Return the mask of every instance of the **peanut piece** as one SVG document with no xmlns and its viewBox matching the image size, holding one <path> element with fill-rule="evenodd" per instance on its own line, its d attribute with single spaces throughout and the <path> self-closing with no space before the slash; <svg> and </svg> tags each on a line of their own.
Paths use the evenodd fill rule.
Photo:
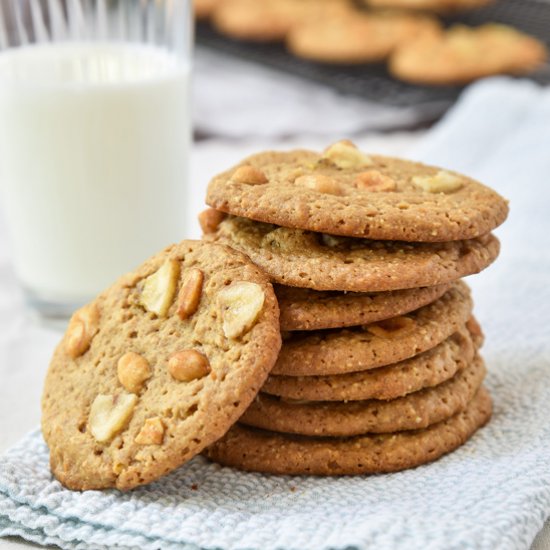
<svg viewBox="0 0 550 550">
<path fill-rule="evenodd" d="M 425 191 L 432 193 L 450 193 L 457 190 L 463 186 L 463 182 L 462 177 L 440 169 L 434 176 L 417 176 L 412 179 L 413 183 L 421 188 Z"/>
<path fill-rule="evenodd" d="M 121 356 L 117 364 L 117 372 L 119 381 L 126 390 L 132 393 L 139 393 L 141 390 L 145 381 L 151 376 L 151 369 L 147 360 L 139 354 L 132 352 L 128 352 Z"/>
<path fill-rule="evenodd" d="M 371 158 L 359 151 L 355 145 L 350 140 L 343 140 L 333 144 L 323 152 L 322 159 L 328 160 L 338 167 L 343 169 L 358 168 L 372 165 L 372 161 Z"/>
<path fill-rule="evenodd" d="M 223 325 L 223 331 L 227 338 L 237 338 L 251 329 L 255 323 L 263 307 L 265 299 L 265 295 L 262 287 L 258 284 L 250 282 L 237 282 L 221 290 L 218 295 L 218 300 L 222 309 Z"/>
<path fill-rule="evenodd" d="M 198 219 L 202 230 L 205 235 L 210 234 L 215 232 L 220 224 L 225 218 L 227 214 L 223 212 L 210 208 L 208 208 L 199 214 Z"/>
<path fill-rule="evenodd" d="M 165 428 L 163 422 L 159 417 L 146 419 L 140 431 L 136 437 L 135 442 L 142 445 L 159 445 L 163 442 Z"/>
<path fill-rule="evenodd" d="M 137 396 L 133 394 L 121 394 L 117 396 L 98 394 L 91 406 L 89 417 L 89 425 L 91 434 L 98 442 L 103 443 L 109 441 L 126 426 L 133 413 L 134 408 L 138 400 Z"/>
<path fill-rule="evenodd" d="M 259 169 L 249 165 L 244 165 L 237 168 L 233 173 L 230 179 L 233 182 L 255 185 L 258 184 L 264 184 L 268 182 L 268 180 L 264 172 Z"/>
<path fill-rule="evenodd" d="M 156 272 L 145 279 L 140 298 L 140 303 L 146 310 L 156 314 L 160 317 L 165 317 L 173 300 L 179 275 L 179 262 L 175 260 L 167 260 Z"/>
<path fill-rule="evenodd" d="M 390 177 L 383 174 L 376 170 L 369 170 L 369 171 L 358 173 L 354 181 L 355 186 L 359 189 L 378 192 L 383 191 L 392 191 L 396 190 L 396 182 Z"/>
<path fill-rule="evenodd" d="M 178 298 L 177 313 L 181 320 L 185 320 L 195 313 L 198 307 L 201 297 L 204 278 L 203 272 L 199 269 L 193 268 L 186 274 L 181 287 Z"/>
<path fill-rule="evenodd" d="M 210 367 L 208 359 L 202 354 L 195 350 L 184 350 L 174 354 L 169 358 L 168 365 L 168 370 L 172 377 L 178 381 L 187 382 L 204 377 L 210 372 Z"/>
<path fill-rule="evenodd" d="M 306 187 L 321 193 L 340 195 L 342 191 L 338 183 L 332 178 L 319 174 L 312 174 L 310 175 L 305 175 L 300 177 L 295 180 L 295 184 L 299 186 Z"/>
<path fill-rule="evenodd" d="M 99 318 L 100 316 L 98 307 L 94 304 L 90 304 L 76 311 L 71 318 L 65 337 L 65 349 L 67 353 L 71 358 L 75 359 L 87 351 L 91 344 L 93 338 L 99 329 Z"/>
<path fill-rule="evenodd" d="M 416 322 L 411 318 L 403 316 L 399 316 L 368 325 L 364 327 L 367 331 L 376 336 L 386 339 L 392 339 L 412 329 Z"/>
</svg>

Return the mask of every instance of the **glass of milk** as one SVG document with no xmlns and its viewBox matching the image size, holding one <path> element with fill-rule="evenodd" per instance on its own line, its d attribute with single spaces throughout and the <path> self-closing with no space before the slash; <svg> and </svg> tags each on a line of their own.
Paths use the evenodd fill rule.
<svg viewBox="0 0 550 550">
<path fill-rule="evenodd" d="M 183 238 L 190 139 L 189 75 L 192 32 L 189 0 L 0 0 L 0 213 L 7 221 L 14 265 L 29 304 L 45 318 L 65 317 L 123 274 L 166 245 Z"/>
</svg>

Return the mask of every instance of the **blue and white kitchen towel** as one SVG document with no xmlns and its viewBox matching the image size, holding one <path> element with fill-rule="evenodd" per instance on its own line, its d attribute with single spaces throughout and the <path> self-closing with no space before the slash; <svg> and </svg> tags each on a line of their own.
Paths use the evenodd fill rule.
<svg viewBox="0 0 550 550">
<path fill-rule="evenodd" d="M 38 431 L 31 434 L 0 459 L 0 535 L 17 535 L 42 544 L 56 544 L 64 548 L 137 547 L 143 549 L 314 550 L 343 549 L 527 549 L 550 512 L 550 92 L 529 82 L 497 78 L 478 83 L 468 89 L 455 107 L 409 156 L 463 171 L 489 184 L 511 200 L 511 217 L 497 233 L 504 243 L 501 256 L 494 266 L 470 280 L 474 293 L 476 313 L 486 333 L 485 359 L 489 368 L 488 385 L 496 401 L 493 421 L 461 449 L 428 466 L 390 475 L 324 479 L 248 474 L 210 464 L 200 457 L 155 484 L 124 494 L 114 491 L 77 493 L 65 490 L 49 473 L 47 450 Z"/>
</svg>

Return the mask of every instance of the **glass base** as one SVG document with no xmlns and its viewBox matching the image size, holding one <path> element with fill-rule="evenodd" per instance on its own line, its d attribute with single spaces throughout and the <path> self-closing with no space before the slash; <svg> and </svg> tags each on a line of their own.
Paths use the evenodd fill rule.
<svg viewBox="0 0 550 550">
<path fill-rule="evenodd" d="M 50 328 L 63 329 L 66 327 L 68 321 L 75 310 L 81 307 L 91 300 L 91 298 L 71 301 L 53 300 L 49 298 L 45 298 L 39 295 L 27 288 L 23 288 L 25 303 L 33 320 L 39 324 Z"/>
</svg>

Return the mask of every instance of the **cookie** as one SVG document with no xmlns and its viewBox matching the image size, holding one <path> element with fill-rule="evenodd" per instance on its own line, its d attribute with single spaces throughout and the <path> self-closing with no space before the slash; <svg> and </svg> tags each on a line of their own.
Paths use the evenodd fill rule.
<svg viewBox="0 0 550 550">
<path fill-rule="evenodd" d="M 274 286 L 280 310 L 280 318 L 281 330 L 288 331 L 315 330 L 359 325 L 378 321 L 401 315 L 417 309 L 434 301 L 440 297 L 451 287 L 448 283 L 437 286 L 377 293 L 349 293 L 322 291 L 279 285 Z"/>
<path fill-rule="evenodd" d="M 42 404 L 42 430 L 50 451 L 51 468 L 55 476 L 68 488 L 82 490 L 114 487 L 124 490 L 152 481 L 189 460 L 226 432 L 250 404 L 273 366 L 280 347 L 278 308 L 274 292 L 265 275 L 242 254 L 223 246 L 195 241 L 184 241 L 168 248 L 119 281 L 74 315 L 62 340 L 56 349 L 46 378 Z"/>
<path fill-rule="evenodd" d="M 492 410 L 492 402 L 487 390 L 482 387 L 466 409 L 447 420 L 433 425 L 426 429 L 379 435 L 364 435 L 346 438 L 317 438 L 287 435 L 236 425 L 220 440 L 206 450 L 205 455 L 210 459 L 223 465 L 238 468 L 242 470 L 287 475 L 342 475 L 388 473 L 418 466 L 432 461 L 464 444 L 473 434 L 489 420 Z"/>
<path fill-rule="evenodd" d="M 542 66 L 549 56 L 547 50 L 543 42 L 509 27 L 498 24 L 487 24 L 476 28 L 456 25 L 444 32 L 422 36 L 403 44 L 393 54 L 389 63 L 389 70 L 395 77 L 412 83 L 438 85 L 465 84 L 479 78 L 499 74 L 527 74 Z"/>
<path fill-rule="evenodd" d="M 493 3 L 495 0 L 362 0 L 363 4 L 369 7 L 376 8 L 383 8 L 400 9 L 429 11 L 441 14 L 471 10 Z"/>
<path fill-rule="evenodd" d="M 499 252 L 499 241 L 491 234 L 469 240 L 440 243 L 408 243 L 396 241 L 375 241 L 363 239 L 340 237 L 257 222 L 244 218 L 230 216 L 219 223 L 215 231 L 204 236 L 204 239 L 228 245 L 246 254 L 269 275 L 272 281 L 289 286 L 310 288 L 317 290 L 332 290 L 362 292 L 375 292 L 414 288 L 444 284 L 483 270 L 495 260 Z"/>
<path fill-rule="evenodd" d="M 212 22 L 215 28 L 221 33 L 236 39 L 263 42 L 283 40 L 294 25 L 305 19 L 312 19 L 324 17 L 330 18 L 351 9 L 347 0 L 225 0 L 216 6 L 212 15 Z"/>
<path fill-rule="evenodd" d="M 487 371 L 479 355 L 473 362 L 449 380 L 432 388 L 428 388 L 391 400 L 377 400 L 357 401 L 345 403 L 341 402 L 290 401 L 260 393 L 238 421 L 242 424 L 277 432 L 314 436 L 326 436 L 339 437 L 371 433 L 386 433 L 425 428 L 432 424 L 445 420 L 464 409 L 473 398 L 480 386 Z"/>
<path fill-rule="evenodd" d="M 193 0 L 193 12 L 196 19 L 206 19 L 210 17 L 214 11 L 217 6 L 225 0 Z"/>
<path fill-rule="evenodd" d="M 428 32 L 439 30 L 440 25 L 434 18 L 404 14 L 388 13 L 380 14 L 376 13 L 370 14 L 358 11 L 354 12 L 350 12 L 339 17 L 310 18 L 304 20 L 292 27 L 286 38 L 286 48 L 296 56 L 313 61 L 336 64 L 357 64 L 382 61 L 388 57 L 394 49 L 402 43 Z"/>
<path fill-rule="evenodd" d="M 459 282 L 441 298 L 429 305 L 403 316 L 358 327 L 334 330 L 298 333 L 289 333 L 289 337 L 285 339 L 276 363 L 272 371 L 272 375 L 301 376 L 312 376 L 340 374 L 368 370 L 396 363 L 417 355 L 434 347 L 445 340 L 459 329 L 463 328 L 471 313 L 472 303 L 468 287 L 463 282 Z"/>
<path fill-rule="evenodd" d="M 214 177 L 209 184 L 206 202 L 215 209 L 238 216 L 281 226 L 339 235 L 381 240 L 418 241 L 440 242 L 475 238 L 489 232 L 504 221 L 508 212 L 507 202 L 494 191 L 464 175 L 411 161 L 361 153 L 352 142 L 345 140 L 334 144 L 321 153 L 305 150 L 282 152 L 269 151 L 250 156 L 234 167 Z"/>
<path fill-rule="evenodd" d="M 468 330 L 460 329 L 446 340 L 432 349 L 399 363 L 366 371 L 330 376 L 269 376 L 261 391 L 267 394 L 278 396 L 287 399 L 317 401 L 354 401 L 372 399 L 388 400 L 406 395 L 428 387 L 433 387 L 450 379 L 459 371 L 465 368 L 473 359 L 476 347 Z"/>
</svg>

